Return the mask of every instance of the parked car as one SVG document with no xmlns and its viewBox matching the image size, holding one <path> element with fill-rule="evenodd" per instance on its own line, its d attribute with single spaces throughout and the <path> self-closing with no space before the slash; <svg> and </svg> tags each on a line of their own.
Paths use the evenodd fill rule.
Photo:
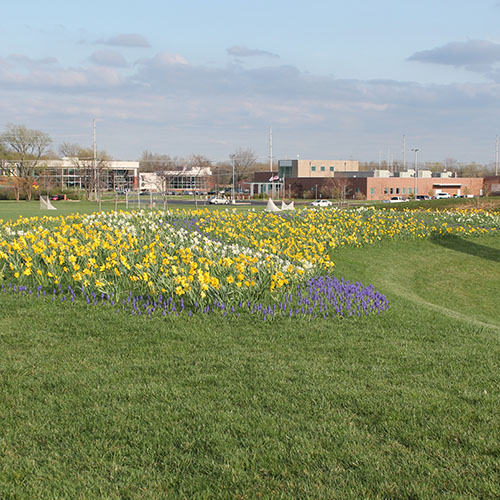
<svg viewBox="0 0 500 500">
<path fill-rule="evenodd" d="M 316 200 L 310 203 L 311 206 L 318 207 L 323 207 L 332 206 L 332 202 L 330 200 L 322 199 L 320 200 Z"/>
<path fill-rule="evenodd" d="M 66 198 L 64 194 L 58 194 L 54 195 L 51 195 L 50 197 L 50 201 L 54 201 L 65 200 Z"/>
<path fill-rule="evenodd" d="M 389 203 L 394 203 L 405 202 L 410 201 L 406 198 L 404 198 L 400 196 L 394 196 L 387 200 L 385 201 Z"/>
<path fill-rule="evenodd" d="M 451 195 L 449 193 L 445 192 L 439 192 L 435 194 L 434 198 L 437 199 L 447 199 L 451 198 Z"/>
<path fill-rule="evenodd" d="M 229 204 L 229 200 L 225 198 L 219 197 L 214 197 L 209 200 L 210 205 L 211 204 L 218 205 L 224 204 L 225 205 Z"/>
<path fill-rule="evenodd" d="M 430 200 L 431 198 L 431 197 L 427 195 L 417 194 L 415 198 L 415 201 L 421 201 Z"/>
</svg>

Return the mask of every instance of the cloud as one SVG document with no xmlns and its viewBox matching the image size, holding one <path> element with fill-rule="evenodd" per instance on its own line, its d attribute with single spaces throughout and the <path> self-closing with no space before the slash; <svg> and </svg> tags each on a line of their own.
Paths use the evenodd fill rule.
<svg viewBox="0 0 500 500">
<path fill-rule="evenodd" d="M 146 66 L 154 68 L 161 70 L 165 68 L 168 68 L 174 65 L 187 65 L 188 63 L 186 59 L 182 55 L 178 54 L 174 54 L 165 51 L 158 54 L 152 58 L 146 58 L 138 60 L 136 64 L 140 66 Z"/>
<path fill-rule="evenodd" d="M 289 65 L 273 65 L 250 68 L 235 64 L 219 67 L 189 64 L 182 55 L 166 52 L 138 60 L 134 65 L 126 68 L 110 64 L 118 53 L 95 51 L 87 65 L 68 67 L 53 65 L 23 66 L 8 58 L 0 59 L 0 107 L 11 120 L 45 130 L 44 119 L 50 121 L 61 136 L 93 116 L 101 117 L 109 127 L 108 135 L 103 137 L 107 149 L 118 158 L 133 158 L 146 148 L 179 155 L 201 152 L 216 158 L 228 155 L 221 148 L 242 145 L 258 149 L 262 145 L 263 155 L 267 154 L 267 131 L 270 124 L 275 124 L 277 155 L 288 153 L 302 156 L 376 158 L 381 148 L 387 148 L 393 140 L 399 149 L 400 136 L 404 133 L 430 156 L 433 147 L 438 159 L 448 156 L 460 157 L 460 147 L 465 155 L 484 154 L 484 140 L 497 126 L 497 118 L 500 113 L 500 85 L 493 82 L 481 84 L 422 85 L 414 82 L 387 80 L 358 80 L 311 74 Z M 457 151 L 440 153 L 451 136 L 457 137 Z M 165 152 L 165 136 L 173 149 Z M 24 61 L 24 56 L 16 56 L 15 60 Z"/>
<path fill-rule="evenodd" d="M 471 40 L 464 42 L 451 42 L 442 46 L 429 50 L 420 51 L 415 53 L 408 58 L 409 61 L 414 61 L 459 67 L 462 67 L 468 70 L 482 73 L 486 73 L 493 70 L 500 61 L 500 44 L 485 40 Z"/>
<path fill-rule="evenodd" d="M 100 66 L 115 67 L 126 67 L 127 63 L 124 57 L 119 53 L 115 51 L 111 50 L 98 50 L 91 55 L 89 59 L 95 64 Z"/>
<path fill-rule="evenodd" d="M 113 37 L 106 39 L 101 39 L 95 42 L 98 44 L 127 47 L 146 48 L 152 47 L 145 37 L 139 34 L 120 34 Z"/>
<path fill-rule="evenodd" d="M 56 58 L 52 57 L 47 57 L 39 59 L 33 59 L 27 56 L 19 54 L 12 54 L 8 56 L 8 60 L 14 64 L 24 66 L 30 68 L 41 66 L 44 66 L 56 64 L 58 62 Z"/>
<path fill-rule="evenodd" d="M 279 58 L 280 56 L 274 53 L 268 51 L 256 49 L 252 49 L 242 46 L 234 46 L 226 49 L 228 54 L 232 56 L 239 57 L 247 57 L 262 56 L 266 57 Z"/>
<path fill-rule="evenodd" d="M 43 91 L 50 94 L 62 92 L 93 92 L 97 90 L 104 91 L 113 89 L 124 84 L 124 77 L 115 69 L 107 67 L 98 67 L 94 66 L 69 68 L 52 67 L 48 68 L 42 67 L 30 67 L 28 71 L 20 70 L 6 64 L 0 58 L 0 85 L 8 91 L 18 90 L 23 91 Z"/>
</svg>

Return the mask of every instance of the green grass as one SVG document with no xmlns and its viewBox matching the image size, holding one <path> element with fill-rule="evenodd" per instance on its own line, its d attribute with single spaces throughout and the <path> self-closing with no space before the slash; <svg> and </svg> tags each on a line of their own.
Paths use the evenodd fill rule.
<svg viewBox="0 0 500 500">
<path fill-rule="evenodd" d="M 491 235 L 479 238 L 383 243 L 372 247 L 343 249 L 336 254 L 336 274 L 374 285 L 389 297 L 392 309 L 378 317 L 310 322 L 278 320 L 267 324 L 250 317 L 227 321 L 217 317 L 148 320 L 109 312 L 104 308 L 0 294 L 0 499 L 179 498 L 499 498 L 500 458 L 498 408 L 500 397 L 500 299 L 500 237 Z"/>
<path fill-rule="evenodd" d="M 89 214 L 98 211 L 98 204 L 94 201 L 55 201 L 51 203 L 58 210 L 40 210 L 39 201 L 6 201 L 2 200 L 0 203 L 0 220 L 6 221 L 11 220 L 15 220 L 20 216 L 26 217 L 55 216 L 63 215 L 64 216 L 77 213 L 84 214 Z M 203 202 L 198 202 L 198 208 L 208 208 L 211 210 L 227 210 L 246 211 L 250 207 L 242 202 L 239 206 L 225 205 L 207 205 Z M 193 210 L 195 206 L 194 202 L 190 204 L 169 204 L 169 208 L 183 210 Z M 111 211 L 115 210 L 115 201 L 103 201 L 101 207 L 102 211 Z M 126 203 L 123 198 L 118 201 L 117 210 L 126 210 Z M 145 210 L 149 210 L 147 198 L 141 199 L 141 208 Z M 163 209 L 163 203 L 157 203 L 154 209 L 159 210 Z M 130 203 L 129 210 L 133 210 L 138 208 L 137 204 Z M 263 210 L 262 206 L 251 207 L 258 211 Z"/>
<path fill-rule="evenodd" d="M 41 210 L 39 201 L 0 201 L 0 220 L 15 220 L 20 216 L 26 217 L 43 216 L 51 216 L 68 215 L 76 213 L 90 213 L 98 211 L 98 206 L 97 202 L 80 200 L 82 201 L 54 201 L 52 203 L 56 210 Z M 114 210 L 114 202 L 102 202 L 102 211 L 108 211 Z M 125 208 L 124 202 L 118 204 L 118 209 Z"/>
</svg>

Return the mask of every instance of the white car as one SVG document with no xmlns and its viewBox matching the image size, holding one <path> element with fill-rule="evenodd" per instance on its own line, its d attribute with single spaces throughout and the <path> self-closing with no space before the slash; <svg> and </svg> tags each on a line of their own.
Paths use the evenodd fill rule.
<svg viewBox="0 0 500 500">
<path fill-rule="evenodd" d="M 400 196 L 394 196 L 387 200 L 385 201 L 389 203 L 395 203 L 406 202 L 410 201 L 406 198 L 404 198 Z"/>
<path fill-rule="evenodd" d="M 320 199 L 322 200 L 316 200 L 310 203 L 311 206 L 318 207 L 325 207 L 332 206 L 332 202 L 330 200 L 324 199 Z"/>
<path fill-rule="evenodd" d="M 225 198 L 219 197 L 213 197 L 215 198 L 211 198 L 209 201 L 210 204 L 219 205 L 225 205 L 229 204 L 229 200 Z"/>
<path fill-rule="evenodd" d="M 445 192 L 439 192 L 435 194 L 435 199 L 447 199 L 451 198 L 451 195 L 449 193 Z"/>
</svg>

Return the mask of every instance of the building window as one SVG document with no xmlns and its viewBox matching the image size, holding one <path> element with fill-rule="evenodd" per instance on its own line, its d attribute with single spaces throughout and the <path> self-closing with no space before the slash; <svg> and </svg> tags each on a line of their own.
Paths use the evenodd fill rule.
<svg viewBox="0 0 500 500">
<path fill-rule="evenodd" d="M 375 188 L 371 187 L 373 188 L 370 188 L 370 193 L 371 195 L 375 195 Z"/>
<path fill-rule="evenodd" d="M 311 166 L 311 171 L 314 171 L 312 172 L 316 171 L 316 166 Z"/>
<path fill-rule="evenodd" d="M 406 194 L 406 188 L 402 188 L 402 193 L 403 195 Z"/>
<path fill-rule="evenodd" d="M 334 167 L 332 166 L 329 167 L 330 172 L 333 172 L 334 171 Z"/>
<path fill-rule="evenodd" d="M 385 195 L 389 194 L 389 191 L 387 187 L 385 188 L 384 189 L 384 194 L 387 194 Z M 373 187 L 372 189 L 374 189 Z"/>
<path fill-rule="evenodd" d="M 410 194 L 410 196 L 413 192 L 412 188 L 408 188 L 408 194 Z"/>
<path fill-rule="evenodd" d="M 360 188 L 358 187 L 355 188 L 355 193 L 360 193 Z"/>
<path fill-rule="evenodd" d="M 394 194 L 394 188 L 390 188 L 390 194 Z"/>
<path fill-rule="evenodd" d="M 396 188 L 396 194 L 400 194 L 400 188 Z"/>
<path fill-rule="evenodd" d="M 321 171 L 324 172 L 325 170 L 325 166 L 321 166 Z"/>
<path fill-rule="evenodd" d="M 279 177 L 282 178 L 286 178 L 291 177 L 292 171 L 292 167 L 284 166 L 283 167 L 280 163 L 279 170 Z"/>
</svg>

